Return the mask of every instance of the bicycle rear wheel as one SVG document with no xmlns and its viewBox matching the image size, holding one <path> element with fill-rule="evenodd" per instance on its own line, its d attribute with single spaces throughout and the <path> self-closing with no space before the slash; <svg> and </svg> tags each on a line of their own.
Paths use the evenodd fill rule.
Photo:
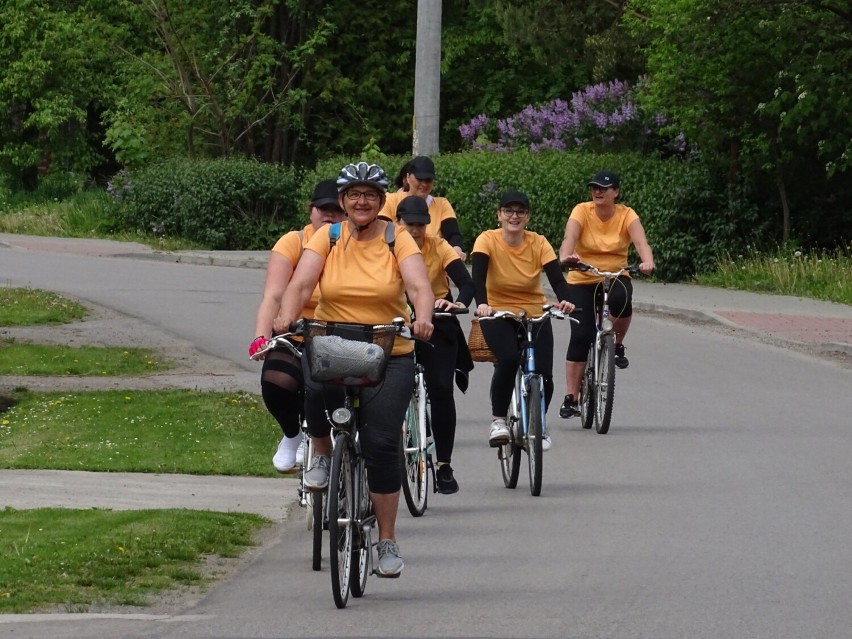
<svg viewBox="0 0 852 639">
<path fill-rule="evenodd" d="M 614 335 L 610 333 L 602 336 L 600 347 L 600 356 L 596 369 L 596 384 L 597 388 L 596 399 L 595 424 L 597 433 L 606 434 L 609 429 L 614 399 L 615 381 L 614 342 Z"/>
<path fill-rule="evenodd" d="M 348 434 L 341 433 L 337 435 L 332 458 L 328 490 L 328 518 L 331 577 L 333 597 L 337 608 L 345 608 L 350 590 L 350 579 L 352 572 L 353 544 L 353 533 L 355 509 L 351 449 Z"/>
<path fill-rule="evenodd" d="M 501 470 L 505 487 L 511 489 L 516 488 L 519 477 L 521 459 L 522 433 L 521 416 L 518 407 L 517 396 L 514 392 L 508 410 L 507 422 L 510 432 L 510 439 L 508 443 L 498 448 L 498 456 L 501 462 Z"/>
<path fill-rule="evenodd" d="M 595 349 L 593 343 L 590 347 L 583 376 L 581 381 L 580 410 L 581 425 L 583 429 L 590 429 L 594 423 L 596 398 L 595 387 Z"/>
<path fill-rule="evenodd" d="M 418 403 L 420 399 L 416 393 L 410 402 L 402 429 L 402 433 L 399 450 L 402 491 L 409 511 L 413 517 L 419 517 L 423 515 L 427 507 L 428 495 L 428 482 L 427 461 L 425 449 L 425 442 L 421 440 L 421 431 L 418 418 L 419 412 Z"/>
<path fill-rule="evenodd" d="M 541 492 L 543 468 L 543 450 L 542 446 L 543 428 L 543 419 L 541 381 L 539 376 L 532 376 L 529 383 L 529 391 L 527 397 L 527 413 L 529 421 L 526 441 L 530 484 L 530 491 L 532 496 L 539 496 Z"/>
</svg>

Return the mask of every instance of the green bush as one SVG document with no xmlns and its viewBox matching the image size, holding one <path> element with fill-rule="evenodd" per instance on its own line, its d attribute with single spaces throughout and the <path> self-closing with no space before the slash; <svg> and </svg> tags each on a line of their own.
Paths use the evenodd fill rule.
<svg viewBox="0 0 852 639">
<path fill-rule="evenodd" d="M 299 184 L 293 170 L 246 159 L 188 160 L 168 160 L 140 171 L 117 176 L 109 188 L 122 203 L 123 222 L 127 228 L 160 235 L 179 236 L 212 249 L 223 250 L 248 249 L 267 250 L 281 234 L 300 225 L 304 218 L 302 201 L 298 193 Z"/>
<path fill-rule="evenodd" d="M 448 197 L 455 210 L 469 250 L 478 234 L 497 225 L 496 213 L 500 194 L 507 190 L 521 190 L 529 196 L 533 213 L 528 228 L 546 236 L 557 252 L 561 242 L 566 222 L 574 205 L 590 198 L 586 184 L 593 174 L 605 167 L 621 175 L 622 202 L 634 208 L 640 216 L 655 255 L 659 277 L 669 281 L 683 280 L 713 267 L 716 256 L 726 251 L 737 251 L 761 235 L 765 227 L 754 204 L 750 204 L 747 192 L 731 194 L 713 172 L 699 162 L 679 159 L 661 159 L 635 154 L 596 154 L 577 152 L 539 152 L 517 151 L 510 153 L 480 151 L 435 156 L 437 179 L 434 194 Z M 361 159 L 333 158 L 322 162 L 304 179 L 303 191 L 318 179 L 335 175 L 346 162 Z M 363 159 L 380 162 L 392 180 L 409 157 L 387 156 Z"/>
</svg>

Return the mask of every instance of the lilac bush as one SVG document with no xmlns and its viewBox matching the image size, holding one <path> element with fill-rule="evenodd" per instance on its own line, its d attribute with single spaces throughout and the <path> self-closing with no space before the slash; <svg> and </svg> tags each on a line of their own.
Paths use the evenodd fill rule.
<svg viewBox="0 0 852 639">
<path fill-rule="evenodd" d="M 663 150 L 679 154 L 686 151 L 686 141 L 681 133 L 673 138 L 666 133 L 671 127 L 662 114 L 644 112 L 635 101 L 635 89 L 626 82 L 615 80 L 610 82 L 592 85 L 572 95 L 570 102 L 559 99 L 537 106 L 529 105 L 518 113 L 504 119 L 494 121 L 483 113 L 458 128 L 464 144 L 474 149 L 509 151 L 520 148 L 527 148 L 533 152 L 544 150 L 566 150 L 572 148 L 581 148 L 598 151 L 632 150 L 637 151 Z"/>
</svg>

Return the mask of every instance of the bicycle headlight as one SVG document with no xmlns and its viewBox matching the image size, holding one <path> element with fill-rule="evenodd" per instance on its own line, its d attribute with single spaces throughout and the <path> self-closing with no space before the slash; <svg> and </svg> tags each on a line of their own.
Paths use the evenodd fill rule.
<svg viewBox="0 0 852 639">
<path fill-rule="evenodd" d="M 607 332 L 612 331 L 613 327 L 613 323 L 612 322 L 609 318 L 605 318 L 602 322 L 602 330 Z"/>
<path fill-rule="evenodd" d="M 351 412 L 346 408 L 342 407 L 334 410 L 331 417 L 334 424 L 340 427 L 346 426 L 350 421 L 352 417 Z"/>
</svg>

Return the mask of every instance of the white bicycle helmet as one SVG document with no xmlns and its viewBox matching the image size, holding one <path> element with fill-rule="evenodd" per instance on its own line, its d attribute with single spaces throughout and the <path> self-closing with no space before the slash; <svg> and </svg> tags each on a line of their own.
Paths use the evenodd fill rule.
<svg viewBox="0 0 852 639">
<path fill-rule="evenodd" d="M 353 186 L 360 185 L 366 185 L 379 189 L 382 193 L 386 193 L 389 182 L 384 170 L 378 165 L 365 162 L 360 162 L 356 164 L 348 164 L 342 168 L 337 179 L 337 184 L 338 192 L 341 193 Z"/>
</svg>

